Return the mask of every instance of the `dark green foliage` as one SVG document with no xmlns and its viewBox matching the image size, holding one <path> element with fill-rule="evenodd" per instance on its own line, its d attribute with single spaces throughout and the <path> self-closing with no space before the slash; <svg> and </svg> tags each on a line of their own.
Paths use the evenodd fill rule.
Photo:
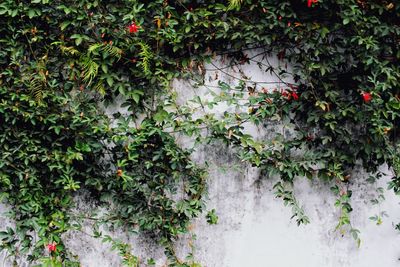
<svg viewBox="0 0 400 267">
<path fill-rule="evenodd" d="M 2 246 L 12 254 L 26 253 L 32 261 L 46 255 L 44 245 L 57 242 L 57 250 L 49 257 L 42 259 L 43 265 L 77 264 L 60 239 L 61 234 L 72 228 L 70 209 L 75 191 L 86 188 L 99 203 L 110 208 L 106 223 L 149 233 L 164 243 L 172 265 L 187 266 L 175 257 L 171 243 L 203 209 L 204 173 L 189 160 L 189 152 L 178 147 L 168 129 L 199 137 L 200 128 L 209 127 L 212 139 L 219 138 L 236 147 L 240 157 L 272 174 L 279 174 L 284 183 L 277 183 L 278 195 L 300 215 L 297 222 L 308 222 L 290 190 L 285 189 L 297 176 L 318 177 L 342 185 L 352 180 L 348 172 L 360 161 L 368 171 L 375 172 L 381 164 L 388 163 L 397 173 L 390 186 L 399 192 L 399 160 L 397 144 L 400 109 L 400 16 L 400 5 L 393 1 L 320 1 L 307 8 L 307 1 L 254 1 L 250 0 L 212 1 L 147 1 L 125 0 L 113 1 L 3 0 L 0 4 L 0 167 L 1 197 L 13 208 L 11 214 L 17 225 L 1 233 Z M 178 77 L 198 79 L 204 72 L 203 62 L 212 59 L 216 54 L 228 55 L 232 65 L 250 62 L 246 50 L 258 48 L 265 55 L 276 53 L 282 62 L 293 64 L 293 72 L 259 64 L 265 71 L 293 77 L 295 84 L 284 84 L 289 95 L 261 90 L 263 85 L 242 77 L 237 87 L 219 83 L 225 94 L 216 96 L 216 100 L 248 108 L 249 112 L 225 114 L 224 121 L 209 117 L 192 120 L 190 113 L 180 110 L 168 112 L 159 104 L 174 99 L 169 87 L 171 80 Z M 244 121 L 267 126 L 277 120 L 294 125 L 292 138 L 278 133 L 272 140 L 260 141 L 242 132 Z M 339 226 L 349 224 L 350 194 L 337 185 L 334 191 L 338 196 L 337 206 L 342 210 Z M 127 266 L 137 266 L 137 258 L 129 253 L 130 246 L 108 239 L 122 255 L 128 255 Z M 123 99 L 122 107 L 127 109 L 128 115 L 114 114 L 106 115 L 101 107 L 116 103 L 116 99 Z M 140 26 L 137 32 L 129 32 L 128 26 L 133 22 Z M 245 104 L 237 102 L 241 96 L 250 96 Z M 216 214 L 209 213 L 209 221 L 216 222 Z M 351 227 L 350 232 L 358 240 L 358 231 Z M 299 150 L 306 151 L 301 157 L 295 155 Z M 370 94 L 371 99 L 363 100 L 364 93 Z M 147 118 L 138 123 L 141 114 Z"/>
</svg>

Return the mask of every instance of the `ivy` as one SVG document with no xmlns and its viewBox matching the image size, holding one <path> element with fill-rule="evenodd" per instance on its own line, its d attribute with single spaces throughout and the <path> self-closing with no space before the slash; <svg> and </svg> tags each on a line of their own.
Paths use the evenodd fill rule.
<svg viewBox="0 0 400 267">
<path fill-rule="evenodd" d="M 400 48 L 400 5 L 390 1 L 302 1 L 298 0 L 282 1 L 223 0 L 141 1 L 137 0 L 95 1 L 4 0 L 0 4 L 0 167 L 1 199 L 13 207 L 9 215 L 16 224 L 0 232 L 1 246 L 18 260 L 23 255 L 33 262 L 47 266 L 75 266 L 79 264 L 62 242 L 62 234 L 70 230 L 81 230 L 75 217 L 96 221 L 93 235 L 113 245 L 129 267 L 143 264 L 131 251 L 130 245 L 103 235 L 98 229 L 100 224 L 148 233 L 164 245 L 171 266 L 199 266 L 190 254 L 186 263 L 176 257 L 172 245 L 179 235 L 186 232 L 191 219 L 200 215 L 203 210 L 206 179 L 205 171 L 190 160 L 191 150 L 182 149 L 175 141 L 174 134 L 185 134 L 193 137 L 197 142 L 222 140 L 233 148 L 241 159 L 271 175 L 279 175 L 281 180 L 276 185 L 277 196 L 292 208 L 298 223 L 307 223 L 308 219 L 291 190 L 296 177 L 319 178 L 332 183 L 332 190 L 337 196 L 336 205 L 341 212 L 337 229 L 348 232 L 360 243 L 359 234 L 348 219 L 351 211 L 351 193 L 346 186 L 353 182 L 351 171 L 359 162 L 368 172 L 375 173 L 385 162 L 395 171 L 389 187 L 398 193 L 400 186 L 399 169 L 398 127 L 400 120 Z M 205 62 L 227 76 L 226 68 L 253 63 L 277 78 L 279 82 L 254 81 L 245 75 L 232 76 L 233 84 L 219 82 L 217 88 L 208 87 L 213 99 L 205 101 L 199 97 L 192 102 L 196 107 L 177 105 L 170 82 L 176 78 L 189 79 L 198 86 L 209 86 L 204 82 Z M 108 214 L 91 218 L 71 213 L 76 193 L 84 189 L 102 206 L 108 207 Z M 224 113 L 222 118 L 210 114 L 193 118 L 194 109 L 213 108 L 223 101 L 237 109 L 235 113 Z M 282 131 L 275 131 L 269 140 L 260 140 L 243 130 L 247 122 L 267 129 L 283 127 Z M 213 209 L 206 215 L 209 223 L 217 223 L 218 217 Z M 217 55 L 228 63 L 224 68 L 214 65 Z M 279 66 L 271 65 L 267 59 L 275 54 L 280 62 Z M 111 112 L 117 104 L 123 111 Z M 248 51 L 256 51 L 257 56 L 252 57 Z M 203 129 L 209 129 L 205 137 Z"/>
</svg>

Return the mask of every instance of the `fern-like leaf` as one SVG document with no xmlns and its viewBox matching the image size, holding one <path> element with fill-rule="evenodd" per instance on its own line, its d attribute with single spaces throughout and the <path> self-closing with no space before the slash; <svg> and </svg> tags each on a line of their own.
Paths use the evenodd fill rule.
<svg viewBox="0 0 400 267">
<path fill-rule="evenodd" d="M 113 57 L 120 59 L 122 54 L 122 49 L 119 48 L 110 44 L 95 43 L 91 45 L 88 49 L 87 53 L 83 56 L 81 56 L 82 75 L 83 81 L 90 85 L 95 77 L 96 77 L 98 73 L 99 65 L 93 58 L 100 52 L 106 53 Z M 99 91 L 103 96 L 105 93 L 104 85 L 100 82 L 96 84 L 95 89 Z"/>
<path fill-rule="evenodd" d="M 109 44 L 96 43 L 91 45 L 88 50 L 88 54 L 95 54 L 101 51 L 102 52 L 106 53 L 114 57 L 118 58 L 118 61 L 121 57 L 122 53 L 122 49 L 119 48 L 113 45 Z"/>
<path fill-rule="evenodd" d="M 64 42 L 59 41 L 61 42 L 54 42 L 50 44 L 56 46 L 61 50 L 61 51 L 63 54 L 68 55 L 78 55 L 81 53 L 78 50 L 71 46 L 66 46 L 65 47 Z"/>
<path fill-rule="evenodd" d="M 78 55 L 81 53 L 78 50 L 73 47 L 62 46 L 61 44 L 60 48 L 63 54 L 70 55 Z"/>
<path fill-rule="evenodd" d="M 104 45 L 100 43 L 96 43 L 91 45 L 90 46 L 88 49 L 88 53 L 94 53 L 100 50 L 100 48 Z"/>
<path fill-rule="evenodd" d="M 142 60 L 142 66 L 143 72 L 147 75 L 151 74 L 150 67 L 150 62 L 153 56 L 151 49 L 149 45 L 143 42 L 139 42 L 140 48 L 141 50 L 139 54 Z"/>
<path fill-rule="evenodd" d="M 94 87 L 94 89 L 98 92 L 103 96 L 105 95 L 106 91 L 105 87 L 102 81 L 99 81 Z"/>
<path fill-rule="evenodd" d="M 32 96 L 35 100 L 35 101 L 39 103 L 40 102 L 43 100 L 43 92 L 45 88 L 45 82 L 40 75 L 39 75 L 32 77 L 29 82 L 29 88 Z"/>
<path fill-rule="evenodd" d="M 108 44 L 104 45 L 103 44 L 102 51 L 107 53 L 113 57 L 119 58 L 118 59 L 118 61 L 121 57 L 122 53 L 122 49 L 119 48 L 115 46 Z"/>
<path fill-rule="evenodd" d="M 234 9 L 239 10 L 241 6 L 241 4 L 243 0 L 229 0 L 228 10 L 232 10 Z"/>
<path fill-rule="evenodd" d="M 82 74 L 81 75 L 83 79 L 83 81 L 90 85 L 93 80 L 96 76 L 98 72 L 99 65 L 88 55 L 86 55 L 81 57 Z"/>
</svg>

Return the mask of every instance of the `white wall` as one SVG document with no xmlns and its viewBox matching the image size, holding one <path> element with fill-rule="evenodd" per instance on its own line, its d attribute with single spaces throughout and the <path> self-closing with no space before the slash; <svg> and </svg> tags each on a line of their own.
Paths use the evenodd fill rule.
<svg viewBox="0 0 400 267">
<path fill-rule="evenodd" d="M 309 181 L 305 179 L 298 179 L 295 186 L 297 199 L 304 204 L 305 210 L 311 221 L 309 225 L 297 227 L 295 220 L 290 220 L 291 214 L 290 208 L 284 207 L 280 199 L 275 199 L 272 188 L 275 179 L 266 179 L 258 181 L 259 175 L 258 171 L 252 168 L 245 168 L 242 174 L 235 171 L 229 171 L 225 174 L 212 171 L 210 178 L 210 198 L 209 207 L 217 209 L 220 220 L 218 226 L 208 226 L 203 222 L 196 223 L 198 254 L 205 266 L 214 266 L 239 267 L 250 266 L 255 267 L 278 266 L 316 267 L 325 266 L 339 267 L 350 266 L 355 267 L 378 266 L 399 266 L 400 248 L 400 237 L 393 228 L 393 224 L 400 221 L 399 198 L 391 192 L 386 192 L 386 201 L 377 206 L 368 203 L 378 186 L 386 187 L 387 177 L 383 179 L 376 185 L 370 185 L 361 181 L 366 175 L 360 171 L 356 173 L 360 181 L 350 187 L 354 193 L 352 203 L 354 210 L 351 217 L 353 225 L 361 231 L 362 246 L 358 248 L 356 242 L 349 236 L 341 236 L 335 229 L 339 215 L 333 204 L 335 199 L 329 189 L 330 185 L 317 181 Z M 378 226 L 368 218 L 382 211 L 386 211 L 390 217 L 383 219 L 383 223 Z M 223 152 L 215 153 L 207 153 L 223 159 Z M 230 164 L 230 159 L 222 160 L 218 159 L 219 163 Z"/>
<path fill-rule="evenodd" d="M 219 216 L 219 224 L 214 226 L 207 225 L 202 218 L 195 223 L 194 230 L 198 238 L 196 242 L 197 248 L 196 256 L 205 266 L 214 267 L 278 267 L 322 267 L 339 267 L 400 266 L 400 234 L 394 229 L 394 225 L 400 222 L 399 196 L 386 189 L 392 173 L 383 165 L 381 169 L 387 175 L 374 184 L 367 183 L 368 174 L 358 168 L 351 174 L 351 182 L 348 189 L 353 191 L 351 220 L 353 227 L 361 230 L 361 244 L 360 249 L 352 237 L 347 234 L 343 236 L 339 231 L 335 231 L 339 216 L 339 209 L 334 207 L 335 197 L 330 190 L 331 184 L 299 178 L 295 182 L 295 195 L 304 208 L 311 221 L 308 225 L 298 227 L 295 221 L 290 219 L 292 215 L 290 207 L 285 207 L 281 199 L 276 199 L 272 188 L 277 180 L 276 178 L 261 177 L 259 170 L 242 164 L 236 160 L 229 148 L 221 146 L 209 146 L 198 150 L 195 156 L 199 162 L 206 160 L 212 162 L 209 178 L 209 209 L 215 208 Z M 252 80 L 261 82 L 280 81 L 277 77 L 266 72 L 254 64 L 246 65 L 224 70 L 225 74 L 220 72 L 217 77 L 231 84 L 237 82 L 232 76 L 241 77 L 239 69 Z M 190 90 L 188 84 L 182 82 L 174 83 L 180 96 L 179 103 L 184 103 L 196 94 L 205 95 L 205 89 Z M 385 188 L 385 200 L 377 205 L 372 205 L 371 200 L 377 198 L 379 187 Z M 383 222 L 380 226 L 369 218 L 384 211 L 389 217 L 383 217 Z M 205 82 L 216 86 L 215 71 L 207 71 Z M 246 130 L 256 136 L 269 136 L 263 130 L 253 126 Z M 286 67 L 285 63 L 271 57 L 267 60 L 274 66 Z M 259 87 L 278 88 L 285 85 L 279 83 L 273 84 L 258 83 Z M 225 107 L 221 105 L 217 111 L 222 112 Z M 205 69 L 211 69 L 215 66 L 207 65 Z M 223 63 L 215 62 L 216 65 L 222 67 Z M 291 82 L 290 77 L 285 80 Z M 253 52 L 250 57 L 257 52 Z"/>
</svg>

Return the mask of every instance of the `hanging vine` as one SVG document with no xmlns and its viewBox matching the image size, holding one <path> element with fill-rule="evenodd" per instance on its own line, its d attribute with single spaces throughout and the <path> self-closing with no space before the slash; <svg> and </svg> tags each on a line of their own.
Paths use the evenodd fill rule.
<svg viewBox="0 0 400 267">
<path fill-rule="evenodd" d="M 47 266 L 80 266 L 61 239 L 62 234 L 70 230 L 81 230 L 70 211 L 77 193 L 84 188 L 102 206 L 110 208 L 106 217 L 95 219 L 107 225 L 122 226 L 126 229 L 150 233 L 164 245 L 171 266 L 199 266 L 194 260 L 186 263 L 175 255 L 172 245 L 180 234 L 188 231 L 189 222 L 203 212 L 206 177 L 205 171 L 190 160 L 190 151 L 179 148 L 171 132 L 190 135 L 198 140 L 203 140 L 202 129 L 209 129 L 206 141 L 222 140 L 232 147 L 241 159 L 271 175 L 278 175 L 281 180 L 274 186 L 278 196 L 292 208 L 298 223 L 307 223 L 308 219 L 290 188 L 297 177 L 320 178 L 333 183 L 332 190 L 338 197 L 336 204 L 341 211 L 338 228 L 350 232 L 359 242 L 358 231 L 350 223 L 351 193 L 345 185 L 352 182 L 351 170 L 360 162 L 367 171 L 379 177 L 378 167 L 386 163 L 395 171 L 390 186 L 396 192 L 400 192 L 398 129 L 400 121 L 400 6 L 394 1 L 352 1 L 348 0 L 290 1 L 215 0 L 145 1 L 134 0 L 100 1 L 3 0 L 0 4 L 0 185 L 1 199 L 12 207 L 10 217 L 16 224 L 0 232 L 1 244 L 15 259 L 15 264 L 24 259 Z M 198 108 L 211 107 L 223 102 L 236 106 L 237 113 L 225 114 L 223 121 L 212 114 L 193 120 L 191 108 L 175 106 L 171 82 L 176 78 L 188 78 L 199 86 L 209 86 L 204 82 L 205 62 L 211 62 L 218 71 L 232 76 L 233 84 L 219 82 L 217 88 L 209 87 L 215 98 L 207 102 L 197 98 Z M 255 81 L 244 75 L 233 76 L 225 70 L 230 67 L 254 62 L 262 69 L 276 76 L 279 82 Z M 291 134 L 277 133 L 268 140 L 259 140 L 243 131 L 244 124 L 249 122 L 267 128 L 277 121 L 291 129 Z M 119 251 L 127 266 L 140 266 L 146 264 L 130 252 L 130 246 L 94 231 L 94 236 L 101 237 Z M 102 108 L 117 103 L 127 110 L 127 115 L 106 113 Z M 275 54 L 281 63 L 278 67 L 269 64 L 268 57 Z M 220 56 L 228 63 L 223 68 L 213 64 Z M 206 219 L 213 223 L 217 221 L 215 212 L 209 212 Z M 260 51 L 258 57 L 249 56 L 249 51 Z"/>
</svg>

